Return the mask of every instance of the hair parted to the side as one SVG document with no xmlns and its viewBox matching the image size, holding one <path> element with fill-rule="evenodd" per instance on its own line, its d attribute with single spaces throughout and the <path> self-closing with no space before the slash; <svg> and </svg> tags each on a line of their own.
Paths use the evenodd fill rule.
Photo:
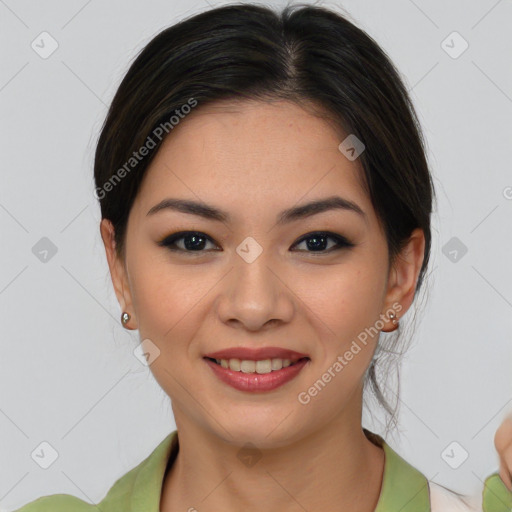
<svg viewBox="0 0 512 512">
<path fill-rule="evenodd" d="M 223 100 L 286 100 L 294 102 L 335 124 L 344 135 L 354 134 L 365 144 L 365 150 L 357 159 L 361 168 L 361 181 L 372 203 L 387 240 L 390 268 L 415 228 L 421 228 L 425 236 L 424 261 L 417 281 L 416 296 L 422 286 L 429 260 L 431 245 L 430 219 L 435 192 L 426 156 L 425 141 L 411 100 L 398 72 L 385 53 L 371 37 L 341 14 L 323 7 L 299 4 L 289 5 L 279 12 L 258 4 L 239 3 L 211 9 L 188 18 L 160 32 L 137 55 L 117 90 L 100 133 L 95 154 L 94 176 L 102 217 L 111 220 L 115 229 L 116 253 L 124 261 L 126 228 L 129 213 L 145 173 L 165 137 L 173 134 L 168 120 L 173 116 L 182 118 L 185 105 L 196 104 L 195 108 Z M 404 342 L 401 325 L 394 333 L 381 335 L 375 356 L 365 375 L 365 390 L 369 387 L 387 414 L 386 433 L 397 424 L 400 391 L 393 392 L 393 406 L 385 395 L 391 390 L 386 385 L 392 366 L 397 372 Z M 153 142 L 146 155 L 129 170 L 126 164 L 141 147 L 148 146 L 148 136 Z"/>
</svg>

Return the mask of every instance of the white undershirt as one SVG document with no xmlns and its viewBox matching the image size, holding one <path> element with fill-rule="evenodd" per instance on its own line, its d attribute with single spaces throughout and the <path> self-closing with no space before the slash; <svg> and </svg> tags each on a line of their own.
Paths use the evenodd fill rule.
<svg viewBox="0 0 512 512">
<path fill-rule="evenodd" d="M 429 481 L 431 506 L 431 512 L 482 512 L 482 496 L 474 496 L 461 498 L 456 494 L 437 484 Z"/>
</svg>

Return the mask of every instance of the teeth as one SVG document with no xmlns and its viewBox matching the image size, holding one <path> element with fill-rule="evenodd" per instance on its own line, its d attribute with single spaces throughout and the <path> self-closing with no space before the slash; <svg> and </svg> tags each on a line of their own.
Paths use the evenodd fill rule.
<svg viewBox="0 0 512 512">
<path fill-rule="evenodd" d="M 270 358 L 265 360 L 260 360 L 256 362 L 255 367 L 256 373 L 260 374 L 269 373 L 272 371 L 271 366 L 271 362 Z"/>
<path fill-rule="evenodd" d="M 255 360 L 242 360 L 234 358 L 228 360 L 224 359 L 215 359 L 216 363 L 220 365 L 224 368 L 228 368 L 233 371 L 240 371 L 244 373 L 254 373 L 263 374 L 273 372 L 289 366 L 293 364 L 290 359 L 283 359 L 277 358 L 254 361 Z"/>
<path fill-rule="evenodd" d="M 256 368 L 256 364 L 255 361 L 247 360 L 243 360 L 240 362 L 241 372 L 246 373 L 254 373 Z"/>
</svg>

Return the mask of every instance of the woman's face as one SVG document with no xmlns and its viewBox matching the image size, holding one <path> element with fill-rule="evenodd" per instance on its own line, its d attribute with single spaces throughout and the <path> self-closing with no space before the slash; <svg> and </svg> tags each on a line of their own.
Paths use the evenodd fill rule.
<svg viewBox="0 0 512 512">
<path fill-rule="evenodd" d="M 261 447 L 286 445 L 342 419 L 360 424 L 361 392 L 364 372 L 369 365 L 378 339 L 376 332 L 393 328 L 388 312 L 395 311 L 400 319 L 411 303 L 424 249 L 422 232 L 416 233 L 396 268 L 388 274 L 387 244 L 370 202 L 358 180 L 359 162 L 350 160 L 337 148 L 343 139 L 329 124 L 289 102 L 262 103 L 248 102 L 221 106 L 199 107 L 172 130 L 149 167 L 131 211 L 127 227 L 125 264 L 113 259 L 108 221 L 102 221 L 102 231 L 115 289 L 122 308 L 133 316 L 127 327 L 138 328 L 150 358 L 150 369 L 171 399 L 177 424 L 193 423 L 234 444 L 250 439 Z M 206 354 L 237 347 L 250 348 L 275 347 L 304 354 L 309 358 L 293 378 L 272 389 L 258 387 L 258 379 L 265 382 L 285 369 L 269 373 L 239 372 L 238 377 L 256 387 L 250 391 L 237 388 L 217 376 L 228 371 L 204 358 Z M 199 202 L 226 213 L 223 221 L 166 207 L 147 213 L 165 199 Z M 348 208 L 314 209 L 281 219 L 282 212 L 336 196 L 357 206 L 360 212 Z M 160 243 L 178 231 L 199 232 L 199 238 L 189 233 L 166 246 Z M 337 246 L 336 235 L 350 244 Z M 259 363 L 259 370 L 268 371 L 264 363 Z M 323 238 L 318 232 L 333 233 Z"/>
</svg>

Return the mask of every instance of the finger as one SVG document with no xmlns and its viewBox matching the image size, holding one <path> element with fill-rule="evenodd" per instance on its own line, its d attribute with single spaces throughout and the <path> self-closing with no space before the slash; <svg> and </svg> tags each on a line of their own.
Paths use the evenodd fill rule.
<svg viewBox="0 0 512 512">
<path fill-rule="evenodd" d="M 499 473 L 502 480 L 510 492 L 512 489 L 512 447 L 509 448 L 503 457 L 500 457 L 500 471 Z"/>
<path fill-rule="evenodd" d="M 509 491 L 512 491 L 512 481 L 511 477 L 510 472 L 506 466 L 505 465 L 505 464 L 500 462 L 499 476 Z"/>
<path fill-rule="evenodd" d="M 495 435 L 494 440 L 495 447 L 499 454 L 502 458 L 508 447 L 512 446 L 512 417 L 507 417 L 502 423 L 497 430 Z"/>
</svg>

